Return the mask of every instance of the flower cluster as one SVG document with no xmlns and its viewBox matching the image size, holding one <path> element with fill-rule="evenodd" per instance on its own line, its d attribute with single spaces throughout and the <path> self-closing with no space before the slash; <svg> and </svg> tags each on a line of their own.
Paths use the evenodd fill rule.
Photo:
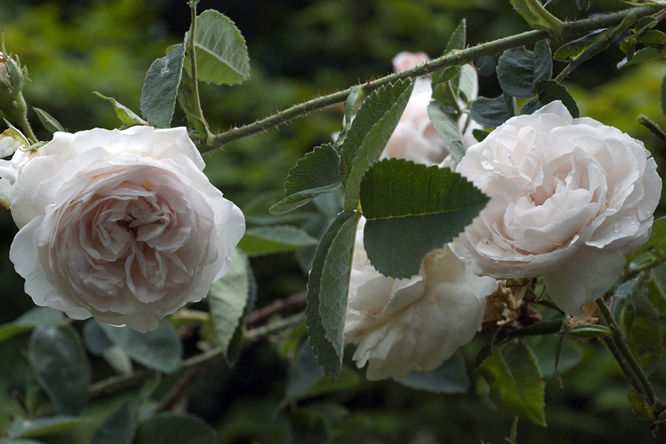
<svg viewBox="0 0 666 444">
<path fill-rule="evenodd" d="M 184 128 L 165 129 L 137 126 L 123 131 L 97 129 L 71 134 L 57 131 L 51 142 L 34 151 L 18 150 L 10 161 L 0 161 L 0 174 L 5 200 L 10 202 L 13 218 L 20 229 L 11 246 L 10 257 L 18 273 L 26 279 L 25 289 L 37 305 L 47 306 L 66 312 L 71 318 L 84 319 L 93 316 L 102 321 L 116 325 L 124 325 L 142 332 L 156 329 L 159 320 L 189 302 L 199 300 L 206 296 L 211 283 L 230 270 L 230 261 L 227 257 L 234 249 L 244 232 L 244 218 L 240 210 L 210 183 L 202 171 L 205 164 Z"/>
<path fill-rule="evenodd" d="M 642 143 L 616 129 L 589 118 L 573 118 L 561 102 L 555 101 L 532 114 L 514 117 L 496 129 L 482 142 L 469 146 L 461 162 L 453 167 L 491 198 L 487 206 L 453 242 L 427 255 L 418 274 L 407 279 L 396 279 L 380 274 L 369 261 L 362 242 L 362 222 L 359 226 L 353 258 L 345 331 L 346 341 L 357 345 L 354 358 L 360 368 L 368 362 L 367 379 L 400 378 L 413 369 L 423 371 L 432 370 L 453 354 L 459 346 L 470 341 L 481 324 L 487 298 L 497 290 L 496 278 L 528 278 L 541 277 L 552 300 L 570 315 L 581 315 L 585 305 L 613 287 L 623 271 L 626 256 L 638 250 L 649 237 L 662 186 L 654 161 Z M 428 86 L 415 91 L 384 155 L 429 164 L 437 162 L 432 153 L 442 153 L 442 147 L 423 149 L 428 126 L 426 109 L 430 93 Z M 426 60 L 424 55 L 401 55 L 395 69 L 405 68 Z M 519 306 L 501 303 L 501 322 L 513 322 Z M 416 120 L 422 129 L 408 134 L 406 128 Z M 420 118 L 409 108 L 412 103 L 423 111 Z"/>
</svg>

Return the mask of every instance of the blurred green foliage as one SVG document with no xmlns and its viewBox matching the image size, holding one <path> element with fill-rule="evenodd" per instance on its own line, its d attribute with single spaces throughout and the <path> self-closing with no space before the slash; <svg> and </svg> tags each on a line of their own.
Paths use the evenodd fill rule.
<svg viewBox="0 0 666 444">
<path fill-rule="evenodd" d="M 198 9 L 217 8 L 235 21 L 248 42 L 253 80 L 234 87 L 201 86 L 202 104 L 213 132 L 252 122 L 293 104 L 389 73 L 392 57 L 400 51 L 424 51 L 436 58 L 444 49 L 449 35 L 464 16 L 468 22 L 468 42 L 473 44 L 506 36 L 529 27 L 507 2 L 494 0 L 253 0 L 226 2 L 201 0 Z M 205 369 L 190 388 L 187 410 L 218 428 L 221 443 L 286 443 L 293 423 L 311 425 L 313 443 L 319 422 L 326 426 L 334 443 L 377 443 L 504 442 L 513 419 L 494 409 L 484 384 L 473 371 L 471 395 L 435 395 L 403 387 L 391 381 L 368 383 L 360 370 L 361 382 L 357 387 L 278 408 L 285 390 L 288 367 L 278 350 L 290 349 L 288 331 L 245 348 L 235 369 L 227 369 L 221 360 Z M 24 90 L 28 103 L 52 114 L 70 131 L 119 125 L 111 106 L 91 93 L 96 90 L 137 111 L 143 78 L 150 63 L 170 45 L 181 40 L 190 20 L 185 0 L 120 0 L 36 1 L 4 0 L 0 5 L 0 26 L 9 52 L 18 54 L 29 70 L 31 81 Z M 567 363 L 560 364 L 565 386 L 561 390 L 553 377 L 555 341 L 542 337 L 536 353 L 546 380 L 546 429 L 520 422 L 518 442 L 654 443 L 648 427 L 633 416 L 626 398 L 628 387 L 615 361 L 598 341 L 580 345 L 566 342 Z M 225 194 L 244 208 L 264 192 L 272 202 L 279 200 L 287 170 L 316 145 L 330 141 L 330 134 L 340 129 L 342 107 L 333 107 L 272 131 L 234 143 L 206 158 L 208 176 Z M 616 70 L 614 66 L 623 57 L 615 45 L 576 70 L 566 83 L 584 115 L 619 128 L 644 141 L 656 157 L 662 171 L 666 160 L 663 144 L 635 121 L 641 112 L 665 125 L 658 98 L 665 67 L 662 61 Z M 20 411 L 19 393 L 26 384 L 36 387 L 25 356 L 27 334 L 0 344 L 0 432 L 8 427 L 10 413 Z M 258 284 L 259 306 L 304 290 L 306 279 L 292 253 L 252 259 Z M 10 322 L 33 305 L 22 291 L 23 282 L 13 271 L 7 252 L 16 230 L 8 210 L 0 209 L 0 322 Z M 574 0 L 564 0 L 552 5 L 553 14 L 570 20 L 619 7 L 616 0 L 593 0 L 590 11 L 578 11 Z M 497 57 L 477 61 L 482 96 L 493 97 L 500 93 L 493 69 Z M 103 419 L 127 399 L 123 396 L 93 401 L 85 413 L 96 410 Z M 463 350 L 469 368 L 473 368 L 475 355 L 488 340 L 484 333 Z M 659 397 L 666 396 L 666 365 L 663 361 L 652 375 Z M 93 360 L 95 381 L 110 372 L 104 361 Z M 43 139 L 50 137 L 32 113 L 31 121 Z M 88 440 L 100 422 L 85 425 Z M 73 442 L 65 432 L 53 442 Z M 177 114 L 174 125 L 185 124 L 184 116 Z M 185 340 L 186 354 L 196 348 Z M 553 41 L 554 49 L 563 42 Z"/>
</svg>

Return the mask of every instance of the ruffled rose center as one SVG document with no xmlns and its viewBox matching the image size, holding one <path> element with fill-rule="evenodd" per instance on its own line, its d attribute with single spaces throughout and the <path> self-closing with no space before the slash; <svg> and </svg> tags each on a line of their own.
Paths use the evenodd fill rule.
<svg viewBox="0 0 666 444">
<path fill-rule="evenodd" d="M 104 177 L 94 177 L 64 206 L 55 229 L 51 249 L 52 264 L 81 295 L 81 303 L 102 312 L 116 310 L 119 305 L 133 305 L 132 298 L 138 303 L 149 303 L 173 296 L 183 297 L 182 290 L 190 285 L 199 272 L 218 258 L 210 246 L 210 239 L 214 232 L 213 215 L 202 213 L 195 194 L 170 171 L 152 166 L 136 166 L 116 171 L 105 171 Z M 104 297 L 95 300 L 85 296 L 90 292 Z"/>
<path fill-rule="evenodd" d="M 494 224 L 495 234 L 502 240 L 497 243 L 521 254 L 543 254 L 567 247 L 585 227 L 607 207 L 605 190 L 607 186 L 603 169 L 592 156 L 581 149 L 577 148 L 570 152 L 548 160 L 547 152 L 531 151 L 519 162 L 511 157 L 510 163 L 518 169 L 515 174 L 499 176 L 496 186 L 517 189 L 511 202 L 505 207 L 498 206 L 494 220 L 502 222 Z M 514 183 L 502 185 L 503 181 L 511 181 Z"/>
</svg>

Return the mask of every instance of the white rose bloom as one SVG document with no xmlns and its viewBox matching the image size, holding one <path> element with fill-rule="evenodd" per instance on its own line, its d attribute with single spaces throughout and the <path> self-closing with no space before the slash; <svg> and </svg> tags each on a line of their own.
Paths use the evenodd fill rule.
<svg viewBox="0 0 666 444">
<path fill-rule="evenodd" d="M 188 136 L 185 128 L 164 129 L 136 126 L 123 131 L 98 129 L 74 133 L 55 132 L 53 139 L 36 153 L 16 152 L 14 162 L 0 161 L 0 176 L 10 184 L 12 216 L 20 229 L 11 246 L 10 257 L 18 273 L 26 279 L 25 290 L 37 305 L 51 307 L 65 312 L 74 319 L 83 319 L 93 316 L 101 321 L 116 325 L 125 325 L 141 332 L 156 329 L 159 320 L 189 302 L 204 298 L 212 282 L 223 276 L 230 268 L 229 256 L 244 233 L 244 218 L 240 210 L 210 183 L 202 171 L 205 165 L 200 154 Z"/>
<path fill-rule="evenodd" d="M 380 158 L 401 158 L 430 166 L 441 163 L 449 154 L 448 150 L 435 128 L 430 121 L 427 108 L 432 99 L 432 87 L 430 78 L 416 78 L 413 91 L 396 128 Z M 393 59 L 394 71 L 399 72 L 427 62 L 429 59 L 426 53 L 417 53 L 401 52 Z M 471 121 L 463 136 L 463 145 L 467 147 L 477 142 L 471 132 L 481 126 Z M 461 130 L 465 127 L 468 116 L 464 114 L 459 123 Z"/>
<path fill-rule="evenodd" d="M 623 270 L 626 255 L 636 251 L 649 237 L 653 220 L 653 214 L 660 197 L 662 182 L 656 171 L 656 164 L 641 142 L 615 128 L 606 126 L 590 118 L 574 119 L 560 101 L 548 104 L 532 115 L 514 117 L 495 130 L 482 142 L 469 148 L 456 170 L 470 180 L 491 198 L 489 204 L 453 243 L 453 251 L 478 273 L 507 278 L 541 276 L 553 301 L 571 316 L 583 314 L 582 305 L 601 296 L 615 284 Z"/>
<path fill-rule="evenodd" d="M 419 274 L 406 279 L 397 279 L 382 275 L 370 264 L 363 245 L 363 227 L 366 219 L 361 219 L 358 227 L 353 258 L 348 303 L 345 325 L 345 342 L 358 344 L 353 358 L 360 369 L 368 362 L 367 379 L 372 380 L 404 377 L 410 370 L 429 371 L 438 367 L 456 351 L 458 347 L 469 342 L 480 328 L 485 309 L 486 297 L 495 291 L 497 284 L 493 278 L 477 276 L 446 247 L 429 253 L 422 264 Z"/>
</svg>

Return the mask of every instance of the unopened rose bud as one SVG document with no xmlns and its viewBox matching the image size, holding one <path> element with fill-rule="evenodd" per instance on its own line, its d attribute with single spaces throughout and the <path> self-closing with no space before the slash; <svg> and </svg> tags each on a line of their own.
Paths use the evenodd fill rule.
<svg viewBox="0 0 666 444">
<path fill-rule="evenodd" d="M 18 57 L 13 57 L 6 52 L 3 43 L 0 55 L 0 109 L 8 121 L 13 125 L 20 127 L 24 127 L 27 122 L 26 118 L 27 108 L 22 92 L 27 76 L 27 69 L 21 66 Z"/>
</svg>

